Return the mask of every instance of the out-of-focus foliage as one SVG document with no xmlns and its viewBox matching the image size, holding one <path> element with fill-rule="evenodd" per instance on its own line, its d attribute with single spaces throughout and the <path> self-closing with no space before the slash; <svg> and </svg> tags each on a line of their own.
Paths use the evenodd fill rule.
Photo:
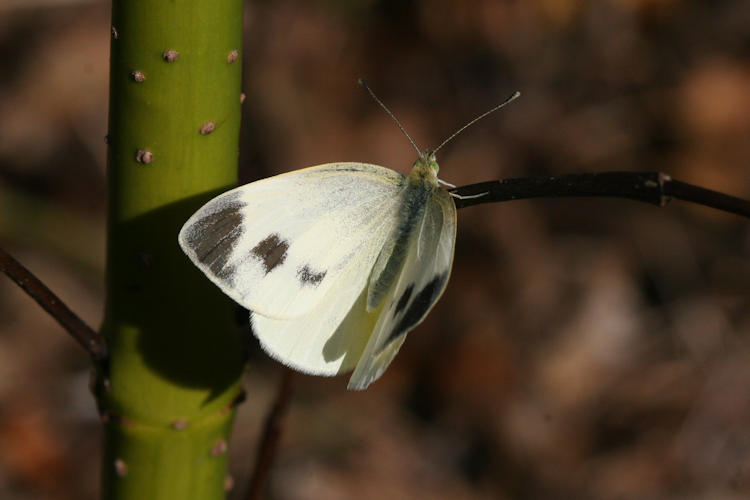
<svg viewBox="0 0 750 500">
<path fill-rule="evenodd" d="M 488 205 L 461 210 L 454 274 L 445 296 L 422 326 L 412 333 L 385 376 L 364 393 L 345 392 L 345 379 L 300 378 L 270 486 L 274 499 L 403 498 L 746 498 L 750 485 L 750 224 L 741 218 L 678 202 L 663 210 L 626 201 L 566 199 Z M 685 181 L 750 198 L 750 3 L 741 1 L 615 0 L 593 2 L 538 0 L 304 2 L 288 1 L 247 3 L 242 181 L 249 181 L 284 171 L 336 160 L 374 162 L 407 172 L 416 154 L 394 125 L 355 83 L 362 76 L 399 118 L 422 148 L 434 146 L 468 120 L 519 89 L 523 98 L 465 132 L 440 152 L 441 176 L 455 185 L 522 175 L 613 170 L 661 170 Z M 20 258 L 92 325 L 101 320 L 106 113 L 109 21 L 105 2 L 49 0 L 0 3 L 0 245 Z M 87 359 L 41 310 L 6 280 L 0 279 L 0 497 L 9 499 L 94 498 L 98 479 L 98 422 L 86 385 Z M 235 482 L 239 491 L 248 472 L 260 424 L 278 378 L 278 366 L 259 352 L 253 339 L 247 387 L 251 396 L 240 412 L 233 447 Z"/>
</svg>

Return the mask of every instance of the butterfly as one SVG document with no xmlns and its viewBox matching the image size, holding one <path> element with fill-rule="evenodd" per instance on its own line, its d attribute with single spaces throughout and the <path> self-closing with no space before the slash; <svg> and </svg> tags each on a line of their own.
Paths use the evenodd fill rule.
<svg viewBox="0 0 750 500">
<path fill-rule="evenodd" d="M 517 97 L 518 92 L 510 99 L 464 126 L 434 150 L 420 153 L 408 176 L 381 166 L 354 162 L 330 163 L 282 174 L 235 188 L 209 201 L 185 223 L 178 236 L 180 246 L 196 266 L 226 294 L 250 311 L 251 328 L 266 353 L 289 367 L 308 374 L 331 376 L 353 371 L 347 389 L 364 390 L 383 373 L 398 352 L 408 332 L 422 322 L 446 288 L 452 268 L 457 224 L 456 208 L 452 196 L 437 176 L 439 167 L 434 153 L 467 126 Z M 359 82 L 391 116 L 416 148 L 420 151 L 398 122 L 363 82 Z"/>
</svg>

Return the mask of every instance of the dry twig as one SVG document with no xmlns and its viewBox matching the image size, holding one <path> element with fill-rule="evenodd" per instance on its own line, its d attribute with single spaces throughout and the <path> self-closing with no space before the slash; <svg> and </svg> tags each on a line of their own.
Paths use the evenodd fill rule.
<svg viewBox="0 0 750 500">
<path fill-rule="evenodd" d="M 59 323 L 91 356 L 94 361 L 99 362 L 103 361 L 107 355 L 106 344 L 103 337 L 90 327 L 78 316 L 65 305 L 51 290 L 26 268 L 4 250 L 0 249 L 0 270 L 18 285 Z"/>
</svg>

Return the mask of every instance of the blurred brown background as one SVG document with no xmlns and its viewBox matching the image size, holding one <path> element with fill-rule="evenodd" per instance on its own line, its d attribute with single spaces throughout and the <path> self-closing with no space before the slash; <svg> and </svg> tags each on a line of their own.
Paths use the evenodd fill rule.
<svg viewBox="0 0 750 500">
<path fill-rule="evenodd" d="M 413 332 L 385 376 L 364 393 L 345 392 L 346 380 L 300 376 L 271 482 L 269 499 L 537 499 L 748 498 L 750 487 L 750 223 L 738 217 L 678 202 L 662 209 L 621 200 L 530 200 L 461 210 L 454 271 L 447 292 L 423 325 Z M 518 1 L 285 0 L 247 2 L 246 15 L 244 124 L 241 157 L 243 182 L 306 166 L 340 160 L 373 162 L 407 172 L 416 154 L 391 121 L 355 83 L 363 76 L 423 148 L 433 147 L 462 124 L 519 89 L 523 98 L 465 132 L 440 153 L 441 177 L 457 185 L 523 175 L 614 170 L 663 170 L 678 179 L 750 198 L 750 2 L 666 0 Z M 98 326 L 103 306 L 104 194 L 109 5 L 101 0 L 0 0 L 0 245 L 17 256 L 90 323 Z M 99 425 L 87 387 L 87 359 L 59 327 L 7 279 L 0 279 L 0 497 L 4 499 L 95 499 L 98 486 Z M 249 398 L 240 411 L 232 448 L 236 499 L 243 492 L 261 422 L 280 375 L 279 366 L 258 351 L 254 340 L 247 382 Z"/>
</svg>

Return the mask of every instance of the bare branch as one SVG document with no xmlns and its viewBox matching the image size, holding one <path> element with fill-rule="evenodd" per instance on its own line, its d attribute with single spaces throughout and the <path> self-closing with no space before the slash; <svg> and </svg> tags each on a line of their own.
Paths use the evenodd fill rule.
<svg viewBox="0 0 750 500">
<path fill-rule="evenodd" d="M 669 179 L 663 186 L 664 194 L 677 199 L 715 208 L 727 212 L 750 218 L 750 201 L 705 188 L 674 180 Z"/>
<path fill-rule="evenodd" d="M 274 458 L 283 427 L 283 422 L 293 390 L 294 371 L 284 366 L 282 378 L 277 389 L 276 398 L 266 419 L 262 435 L 257 450 L 255 466 L 245 498 L 247 500 L 255 500 L 260 498 L 266 483 Z"/>
<path fill-rule="evenodd" d="M 103 361 L 107 355 L 106 343 L 103 337 L 90 327 L 78 316 L 65 305 L 54 293 L 26 268 L 4 250 L 0 249 L 0 270 L 18 285 L 60 324 L 90 355 L 94 361 L 99 362 Z"/>
<path fill-rule="evenodd" d="M 462 208 L 479 204 L 531 198 L 550 197 L 620 197 L 662 206 L 666 205 L 672 197 L 706 206 L 750 218 L 750 201 L 672 179 L 668 175 L 657 172 L 606 172 L 599 173 L 574 174 L 507 179 L 462 186 L 449 191 L 455 196 L 456 208 Z"/>
</svg>

